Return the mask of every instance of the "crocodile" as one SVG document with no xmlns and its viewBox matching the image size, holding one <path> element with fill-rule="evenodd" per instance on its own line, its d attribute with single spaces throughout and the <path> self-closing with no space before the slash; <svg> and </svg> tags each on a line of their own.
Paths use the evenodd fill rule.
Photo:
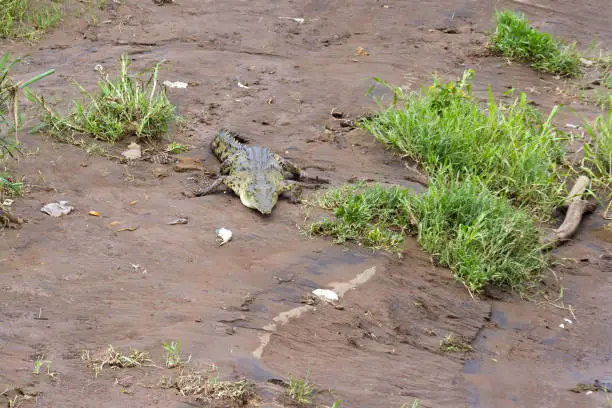
<svg viewBox="0 0 612 408">
<path fill-rule="evenodd" d="M 290 192 L 290 201 L 294 203 L 299 202 L 302 188 L 297 180 L 312 179 L 290 161 L 262 146 L 248 146 L 240 136 L 229 130 L 222 128 L 217 132 L 210 145 L 212 152 L 221 163 L 220 170 L 220 176 L 207 188 L 194 192 L 195 197 L 209 194 L 223 184 L 233 191 L 240 199 L 243 205 L 266 215 L 271 213 L 280 195 L 286 192 Z M 313 181 L 321 183 L 328 183 L 329 181 L 317 177 Z"/>
</svg>

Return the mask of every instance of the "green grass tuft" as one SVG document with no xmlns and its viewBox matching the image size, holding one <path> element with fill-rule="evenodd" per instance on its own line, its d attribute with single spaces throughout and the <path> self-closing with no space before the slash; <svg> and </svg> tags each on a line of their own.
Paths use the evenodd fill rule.
<svg viewBox="0 0 612 408">
<path fill-rule="evenodd" d="M 55 70 L 50 70 L 23 82 L 16 82 L 11 79 L 10 72 L 21 60 L 20 58 L 11 58 L 10 53 L 4 53 L 0 58 L 0 164 L 3 164 L 7 157 L 13 157 L 20 152 L 19 148 L 18 131 L 22 123 L 22 117 L 19 112 L 19 99 L 21 91 L 30 85 L 53 73 Z M 13 196 L 22 194 L 23 183 L 15 181 L 9 171 L 0 172 L 0 213 L 7 211 L 2 204 L 4 196 Z M 0 223 L 4 218 L 0 215 Z"/>
<path fill-rule="evenodd" d="M 547 220 L 564 198 L 563 187 L 557 175 L 557 166 L 564 159 L 563 138 L 551 124 L 557 108 L 544 121 L 528 103 L 523 93 L 510 104 L 495 103 L 489 89 L 489 102 L 484 109 L 471 94 L 472 70 L 467 70 L 459 81 L 443 83 L 435 76 L 433 85 L 419 93 L 404 94 L 401 89 L 391 87 L 394 93 L 393 105 L 360 123 L 380 141 L 419 163 L 429 173 L 430 187 L 419 197 L 409 190 L 398 187 L 385 188 L 378 186 L 365 187 L 361 184 L 331 189 L 319 196 L 316 204 L 335 213 L 333 218 L 325 218 L 310 225 L 310 233 L 335 237 L 336 242 L 354 241 L 363 246 L 399 252 L 405 234 L 414 234 L 422 247 L 432 255 L 439 265 L 448 267 L 471 291 L 477 292 L 489 284 L 521 290 L 534 281 L 546 264 L 535 219 Z"/>
<path fill-rule="evenodd" d="M 292 400 L 299 406 L 305 406 L 309 405 L 313 402 L 314 398 L 314 388 L 313 384 L 309 382 L 308 377 L 308 373 L 305 379 L 298 378 L 291 374 L 289 376 L 289 380 L 287 389 L 287 393 Z"/>
<path fill-rule="evenodd" d="M 19 113 L 19 100 L 20 92 L 25 89 L 27 91 L 28 86 L 54 73 L 56 70 L 49 70 L 41 74 L 35 76 L 29 80 L 22 82 L 16 82 L 11 79 L 10 72 L 21 60 L 20 58 L 11 58 L 10 53 L 4 53 L 0 59 L 0 161 L 7 156 L 13 157 L 14 153 L 18 151 L 18 144 L 17 132 L 21 124 L 22 119 Z"/>
<path fill-rule="evenodd" d="M 61 21 L 63 13 L 62 8 L 62 1 L 20 0 L 0 0 L 0 39 L 34 40 L 39 38 L 46 31 L 54 27 Z"/>
<path fill-rule="evenodd" d="M 399 251 L 405 233 L 415 234 L 420 245 L 434 256 L 439 264 L 450 268 L 456 278 L 465 283 L 470 290 L 478 292 L 487 284 L 519 289 L 533 280 L 545 265 L 545 257 L 539 252 L 540 244 L 538 231 L 532 219 L 523 211 L 513 208 L 506 200 L 491 193 L 477 179 L 469 179 L 459 183 L 451 178 L 440 176 L 432 182 L 427 192 L 420 196 L 399 187 L 384 188 L 379 186 L 364 187 L 354 186 L 330 189 L 319 198 L 318 205 L 334 211 L 335 218 L 326 218 L 310 225 L 311 234 L 334 236 L 337 242 L 355 241 L 361 245 L 377 249 Z"/>
<path fill-rule="evenodd" d="M 533 281 L 546 264 L 546 259 L 540 250 L 541 246 L 538 230 L 531 217 L 523 211 L 514 208 L 504 199 L 493 194 L 476 179 L 465 180 L 460 183 L 447 179 L 437 178 L 429 187 L 428 191 L 420 197 L 415 207 L 417 211 L 418 229 L 417 239 L 424 249 L 432 254 L 438 263 L 451 269 L 457 278 L 464 282 L 472 291 L 478 292 L 484 285 L 489 284 L 520 290 L 522 286 Z"/>
<path fill-rule="evenodd" d="M 532 27 L 524 14 L 506 10 L 496 12 L 496 28 L 491 37 L 491 46 L 492 50 L 508 58 L 526 61 L 536 70 L 570 77 L 578 75 L 580 71 L 580 56 L 573 44 L 566 47 L 548 33 L 539 31 Z"/>
<path fill-rule="evenodd" d="M 318 198 L 317 204 L 323 208 L 333 211 L 335 218 L 326 218 L 310 225 L 310 234 L 334 236 L 336 243 L 343 243 L 349 241 L 354 241 L 363 246 L 391 251 L 397 251 L 404 238 L 404 233 L 413 231 L 416 221 L 412 218 L 413 212 L 411 208 L 413 200 L 408 191 L 399 187 L 385 188 L 378 186 L 367 188 L 361 184 L 330 189 Z"/>
<path fill-rule="evenodd" d="M 556 171 L 565 154 L 561 136 L 551 123 L 558 108 L 554 108 L 547 120 L 542 120 L 537 112 L 529 105 L 523 92 L 509 104 L 496 103 L 489 90 L 489 102 L 484 109 L 471 94 L 472 70 L 466 70 L 461 80 L 442 83 L 436 76 L 432 85 L 420 93 L 405 94 L 398 88 L 393 88 L 395 95 L 394 105 L 363 121 L 362 125 L 381 142 L 396 149 L 404 155 L 422 164 L 432 178 L 440 171 L 448 171 L 459 178 L 477 176 L 486 187 L 497 195 L 506 197 L 517 207 L 526 206 L 536 215 L 543 219 L 549 218 L 554 208 L 563 198 Z"/>
<path fill-rule="evenodd" d="M 99 89 L 96 94 L 89 93 L 81 85 L 75 84 L 87 98 L 82 102 L 75 101 L 75 107 L 72 113 L 66 116 L 60 114 L 46 104 L 43 98 L 28 92 L 28 97 L 40 106 L 42 111 L 42 127 L 50 134 L 63 140 L 69 140 L 76 134 L 86 134 L 110 144 L 129 136 L 135 136 L 141 139 L 158 139 L 167 132 L 169 123 L 176 119 L 175 106 L 168 100 L 164 88 L 159 86 L 157 82 L 158 69 L 163 60 L 155 65 L 147 81 L 142 81 L 133 77 L 129 71 L 130 61 L 127 55 L 122 55 L 120 74 L 118 78 L 112 79 L 107 75 L 102 73 L 103 78 L 98 85 Z"/>
<path fill-rule="evenodd" d="M 190 355 L 187 360 L 183 360 L 181 354 L 181 341 L 171 341 L 170 343 L 162 342 L 162 346 L 166 352 L 166 367 L 169 368 L 181 367 L 187 363 L 192 359 Z"/>
<path fill-rule="evenodd" d="M 593 182 L 605 188 L 612 188 L 612 96 L 609 96 L 609 103 L 608 112 L 604 113 L 597 117 L 593 123 L 585 121 L 584 125 L 589 137 L 590 141 L 584 145 L 584 164 L 583 169 L 588 173 Z"/>
</svg>

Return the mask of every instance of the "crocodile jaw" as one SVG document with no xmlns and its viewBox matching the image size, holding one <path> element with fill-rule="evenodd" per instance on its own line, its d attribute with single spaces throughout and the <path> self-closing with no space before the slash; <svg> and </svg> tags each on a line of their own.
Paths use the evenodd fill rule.
<svg viewBox="0 0 612 408">
<path fill-rule="evenodd" d="M 269 196 L 264 195 L 255 193 L 256 194 L 248 194 L 244 192 L 240 194 L 240 199 L 243 205 L 249 208 L 256 210 L 265 215 L 271 214 L 272 210 L 276 203 L 278 198 L 277 194 L 273 194 Z"/>
</svg>

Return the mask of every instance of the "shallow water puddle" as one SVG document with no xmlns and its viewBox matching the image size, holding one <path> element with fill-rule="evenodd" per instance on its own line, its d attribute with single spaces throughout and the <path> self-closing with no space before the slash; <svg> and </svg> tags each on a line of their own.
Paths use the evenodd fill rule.
<svg viewBox="0 0 612 408">
<path fill-rule="evenodd" d="M 594 378 L 610 378 L 612 367 L 599 361 L 606 361 L 606 355 L 592 356 L 577 356 L 568 352 L 566 343 L 570 341 L 570 330 L 581 330 L 575 322 L 561 329 L 556 323 L 543 321 L 537 314 L 537 310 L 528 310 L 518 305 L 495 301 L 492 305 L 491 319 L 497 327 L 483 329 L 473 342 L 473 346 L 481 353 L 481 357 L 465 360 L 463 372 L 469 389 L 468 406 L 475 408 L 494 407 L 528 407 L 577 397 L 568 390 L 578 383 L 592 383 Z M 584 398 L 584 407 L 600 402 L 604 395 L 580 395 Z M 549 389 L 541 389 L 543 380 Z M 555 396 L 547 395 L 555 389 Z"/>
<path fill-rule="evenodd" d="M 266 347 L 270 341 L 271 334 L 276 331 L 278 327 L 284 325 L 292 319 L 298 318 L 307 312 L 316 310 L 316 307 L 308 305 L 304 305 L 280 313 L 273 318 L 273 322 L 266 325 L 261 329 L 267 332 L 260 336 L 260 345 L 252 353 L 255 358 L 260 359 Z M 347 291 L 355 288 L 360 285 L 364 284 L 374 276 L 376 272 L 376 267 L 374 266 L 360 273 L 353 279 L 347 282 L 334 282 L 329 285 L 338 295 L 340 297 L 344 296 Z"/>
</svg>

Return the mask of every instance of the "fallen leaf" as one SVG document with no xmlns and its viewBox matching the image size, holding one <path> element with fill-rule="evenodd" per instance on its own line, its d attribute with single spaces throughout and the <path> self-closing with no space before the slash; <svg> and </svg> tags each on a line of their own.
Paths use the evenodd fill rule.
<svg viewBox="0 0 612 408">
<path fill-rule="evenodd" d="M 369 56 L 370 54 L 362 47 L 358 47 L 355 51 L 355 55 L 358 56 Z"/>
</svg>

